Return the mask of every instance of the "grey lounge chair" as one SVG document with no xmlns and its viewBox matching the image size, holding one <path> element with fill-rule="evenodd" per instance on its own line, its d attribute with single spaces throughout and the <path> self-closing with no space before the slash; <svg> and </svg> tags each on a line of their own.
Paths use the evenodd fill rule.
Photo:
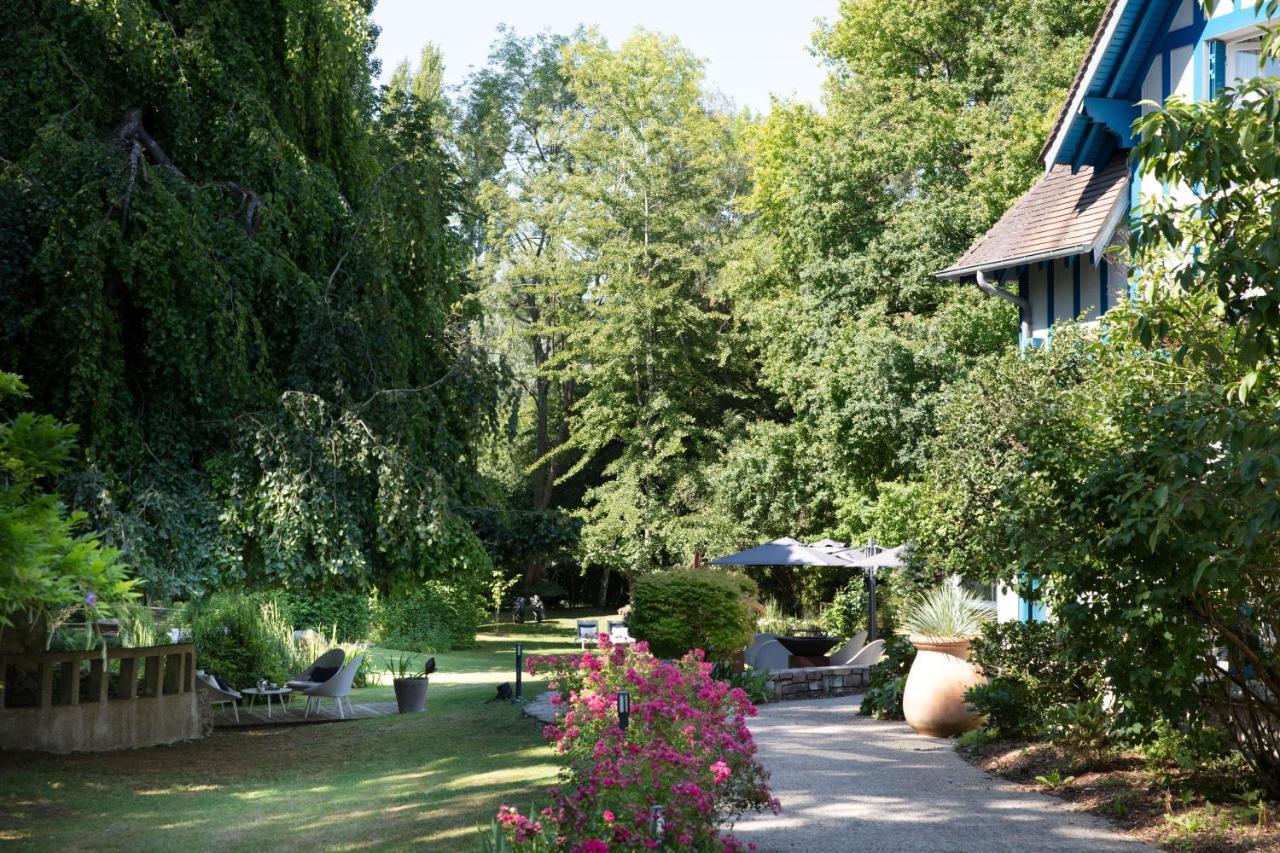
<svg viewBox="0 0 1280 853">
<path fill-rule="evenodd" d="M 304 719 L 308 717 L 313 705 L 318 709 L 323 698 L 331 698 L 337 706 L 341 719 L 345 719 L 342 701 L 346 699 L 348 710 L 351 706 L 349 695 L 354 678 L 365 655 L 361 654 L 355 657 L 338 671 L 333 677 L 324 682 L 302 691 L 307 698 Z"/>
<path fill-rule="evenodd" d="M 776 635 L 765 633 L 756 633 L 751 644 L 744 651 L 744 661 L 746 665 L 757 669 L 756 658 L 759 649 L 765 644 L 775 639 Z"/>
<path fill-rule="evenodd" d="M 331 669 L 336 671 L 341 669 L 345 660 L 345 652 L 340 648 L 328 650 L 323 654 L 305 670 L 301 673 L 292 677 L 286 682 L 286 686 L 295 690 L 307 690 L 323 682 L 314 680 L 311 676 L 318 669 Z"/>
<path fill-rule="evenodd" d="M 242 694 L 234 690 L 224 690 L 213 677 L 202 670 L 197 670 L 196 676 L 201 688 L 210 695 L 210 702 L 211 706 L 231 704 L 235 721 L 239 723 L 238 710 L 238 701 L 243 698 Z"/>
<path fill-rule="evenodd" d="M 885 640 L 876 640 L 865 647 L 854 656 L 846 666 L 858 667 L 871 666 L 877 664 L 885 657 L 884 652 Z"/>
<path fill-rule="evenodd" d="M 846 666 L 865 646 L 868 632 L 864 630 L 857 634 L 838 649 L 828 656 L 832 666 Z"/>
<path fill-rule="evenodd" d="M 757 647 L 752 669 L 773 672 L 790 668 L 790 652 L 779 642 L 775 639 L 771 639 Z"/>
</svg>

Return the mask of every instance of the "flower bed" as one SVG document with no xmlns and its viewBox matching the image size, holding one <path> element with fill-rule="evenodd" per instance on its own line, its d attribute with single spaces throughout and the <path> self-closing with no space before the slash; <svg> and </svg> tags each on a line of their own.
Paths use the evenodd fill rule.
<svg viewBox="0 0 1280 853">
<path fill-rule="evenodd" d="M 551 671 L 550 688 L 559 691 L 552 699 L 565 710 L 558 724 L 546 726 L 544 733 L 564 761 L 559 785 L 551 790 L 552 803 L 537 820 L 506 806 L 498 813 L 498 827 L 512 849 L 526 851 L 552 847 L 586 853 L 593 851 L 654 849 L 663 844 L 696 850 L 741 850 L 745 846 L 725 830 L 742 811 L 780 808 L 767 787 L 768 774 L 756 759 L 756 747 L 745 720 L 756 713 L 743 691 L 713 679 L 700 650 L 672 663 L 653 658 L 644 643 L 614 646 L 602 637 L 599 649 L 578 655 L 530 658 L 529 674 Z M 629 728 L 621 729 L 616 705 L 619 690 L 630 694 Z"/>
</svg>

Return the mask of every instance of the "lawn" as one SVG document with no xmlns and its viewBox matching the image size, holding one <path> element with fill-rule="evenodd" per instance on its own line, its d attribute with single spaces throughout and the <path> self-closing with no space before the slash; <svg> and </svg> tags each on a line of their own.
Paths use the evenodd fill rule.
<svg viewBox="0 0 1280 853">
<path fill-rule="evenodd" d="M 386 849 L 415 845 L 428 850 L 478 850 L 477 825 L 486 824 L 502 802 L 526 808 L 542 799 L 558 768 L 535 723 L 507 702 L 486 704 L 498 684 L 514 679 L 514 642 L 522 641 L 527 654 L 574 650 L 573 619 L 587 612 L 566 612 L 540 626 L 487 626 L 474 650 L 438 654 L 425 713 L 340 723 L 215 731 L 210 737 L 191 743 L 112 753 L 63 756 L 0 753 L 0 844 L 41 849 L 171 850 L 176 849 Z M 353 703 L 395 701 L 389 682 L 352 692 Z M 543 685 L 525 678 L 526 699 L 538 694 Z M 374 649 L 379 666 L 397 650 Z"/>
</svg>

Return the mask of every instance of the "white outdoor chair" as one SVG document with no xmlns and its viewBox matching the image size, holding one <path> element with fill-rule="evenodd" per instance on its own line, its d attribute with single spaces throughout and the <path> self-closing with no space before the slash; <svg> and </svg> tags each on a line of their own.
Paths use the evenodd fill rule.
<svg viewBox="0 0 1280 853">
<path fill-rule="evenodd" d="M 238 712 L 238 701 L 243 698 L 242 694 L 234 690 L 225 690 L 221 688 L 213 677 L 202 670 L 197 670 L 196 676 L 200 685 L 210 696 L 210 706 L 231 704 L 235 721 L 239 723 Z"/>
<path fill-rule="evenodd" d="M 590 641 L 593 645 L 597 642 L 599 635 L 599 623 L 595 620 L 577 620 L 577 637 L 580 643 L 580 647 L 585 650 L 587 642 Z"/>
<path fill-rule="evenodd" d="M 885 656 L 884 652 L 885 640 L 876 640 L 866 646 L 851 659 L 846 666 L 857 667 L 863 667 L 875 665 L 881 661 Z"/>
<path fill-rule="evenodd" d="M 846 666 L 865 646 L 868 632 L 864 630 L 857 634 L 835 651 L 828 656 L 832 666 Z"/>
<path fill-rule="evenodd" d="M 757 648 L 752 669 L 774 672 L 790 668 L 790 653 L 777 639 L 770 639 Z"/>
<path fill-rule="evenodd" d="M 617 620 L 608 620 L 607 624 L 607 628 L 611 643 L 616 645 L 621 644 L 629 644 L 635 641 L 629 633 L 629 629 L 625 621 Z"/>
<path fill-rule="evenodd" d="M 746 665 L 756 669 L 756 656 L 760 647 L 770 641 L 775 640 L 776 635 L 765 633 L 756 633 L 751 643 L 744 651 L 744 661 Z"/>
<path fill-rule="evenodd" d="M 306 690 L 317 686 L 328 679 L 316 680 L 312 676 L 317 669 L 333 669 L 333 676 L 341 669 L 345 660 L 345 653 L 343 649 L 337 648 L 325 652 L 318 658 L 305 670 L 287 680 L 286 686 L 295 690 Z"/>
<path fill-rule="evenodd" d="M 335 701 L 341 719 L 345 719 L 342 701 L 346 699 L 348 710 L 351 706 L 349 695 L 355 676 L 365 656 L 362 654 L 355 657 L 338 671 L 333 677 L 315 686 L 302 691 L 307 698 L 304 719 L 308 717 L 313 705 L 318 710 L 322 699 L 329 698 Z"/>
</svg>

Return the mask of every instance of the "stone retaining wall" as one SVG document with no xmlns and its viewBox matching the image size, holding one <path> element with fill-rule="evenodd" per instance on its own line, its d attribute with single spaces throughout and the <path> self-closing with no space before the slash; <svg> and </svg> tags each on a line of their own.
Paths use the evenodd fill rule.
<svg viewBox="0 0 1280 853">
<path fill-rule="evenodd" d="M 766 686 L 771 695 L 770 701 L 783 701 L 801 699 L 835 697 L 864 692 L 869 683 L 870 667 L 829 666 L 787 669 L 771 672 Z"/>
</svg>

